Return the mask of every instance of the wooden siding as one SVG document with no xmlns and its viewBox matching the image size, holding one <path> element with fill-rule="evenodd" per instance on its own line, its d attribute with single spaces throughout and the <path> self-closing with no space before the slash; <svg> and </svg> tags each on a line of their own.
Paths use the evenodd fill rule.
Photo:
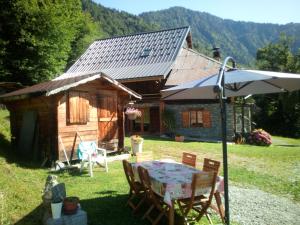
<svg viewBox="0 0 300 225">
<path fill-rule="evenodd" d="M 107 82 L 97 80 L 80 86 L 69 91 L 78 91 L 87 93 L 87 100 L 89 103 L 88 112 L 89 110 L 89 117 L 86 124 L 76 124 L 68 123 L 67 118 L 67 94 L 61 95 L 61 96 L 58 102 L 57 112 L 58 118 L 58 133 L 66 150 L 68 157 L 73 159 L 77 159 L 77 148 L 80 141 L 97 141 L 100 146 L 103 146 L 101 142 L 118 142 L 119 134 L 123 134 L 123 128 L 120 123 L 122 120 L 122 112 L 120 115 L 116 112 L 111 115 L 111 110 L 112 104 L 115 105 L 120 102 L 124 104 L 124 100 L 118 100 L 121 99 L 128 99 L 127 95 L 122 91 L 118 91 Z M 111 126 L 108 130 L 100 130 L 98 123 L 102 122 L 106 122 L 107 116 L 113 121 L 114 129 Z M 113 96 L 114 103 L 106 102 L 106 106 L 110 107 L 105 107 L 98 100 L 108 96 Z M 65 159 L 61 143 L 58 143 L 59 155 L 59 160 L 65 160 Z M 124 147 L 124 139 L 122 138 L 119 143 L 119 147 Z M 112 132 L 112 134 L 106 135 L 107 131 Z M 75 138 L 77 131 L 80 137 Z M 104 140 L 100 138 L 104 136 L 108 137 Z M 101 110 L 97 110 L 99 106 Z M 125 106 L 119 106 L 122 108 Z M 112 131 L 115 130 L 115 133 Z"/>
<path fill-rule="evenodd" d="M 20 139 L 20 133 L 22 124 L 22 120 L 24 112 L 29 111 L 33 111 L 37 112 L 37 137 L 37 152 L 34 152 L 34 148 L 30 155 L 25 156 L 26 158 L 31 159 L 37 159 L 44 160 L 46 157 L 49 161 L 56 157 L 56 115 L 55 110 L 56 106 L 55 101 L 55 97 L 47 97 L 43 96 L 41 97 L 34 97 L 29 99 L 16 101 L 6 103 L 6 106 L 10 112 L 10 119 L 12 140 L 12 144 L 13 148 L 17 149 L 18 142 Z"/>
<path fill-rule="evenodd" d="M 63 145 L 66 150 L 69 159 L 77 159 L 77 148 L 81 138 L 83 141 L 98 141 L 99 136 L 98 121 L 98 98 L 102 96 L 114 96 L 117 107 L 115 108 L 117 117 L 114 120 L 117 127 L 115 137 L 118 139 L 113 141 L 117 142 L 119 148 L 124 148 L 124 105 L 128 102 L 129 98 L 128 93 L 117 89 L 110 83 L 104 80 L 95 80 L 72 89 L 69 91 L 79 91 L 87 94 L 88 106 L 88 120 L 86 124 L 71 124 L 67 119 L 67 104 L 68 100 L 67 95 L 68 92 L 60 93 L 56 95 L 47 97 L 43 96 L 8 102 L 5 103 L 10 113 L 12 140 L 13 147 L 16 147 L 20 138 L 20 133 L 24 111 L 33 111 L 37 112 L 38 140 L 38 152 L 37 159 L 42 161 L 46 158 L 50 161 L 61 160 L 66 161 L 63 151 Z M 32 160 L 37 157 L 33 155 L 27 157 Z M 80 138 L 75 136 L 77 131 L 80 136 Z M 63 144 L 59 143 L 61 138 Z M 107 140 L 109 143 L 111 140 Z"/>
</svg>

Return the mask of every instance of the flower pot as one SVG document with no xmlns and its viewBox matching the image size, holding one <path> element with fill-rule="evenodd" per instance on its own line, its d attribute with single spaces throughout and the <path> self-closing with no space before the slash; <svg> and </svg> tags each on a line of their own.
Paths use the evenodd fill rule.
<svg viewBox="0 0 300 225">
<path fill-rule="evenodd" d="M 127 114 L 129 120 L 135 120 L 137 118 L 137 114 L 133 113 L 129 113 L 131 114 Z"/>
<path fill-rule="evenodd" d="M 63 202 L 64 209 L 64 213 L 69 215 L 72 214 L 76 213 L 76 212 L 78 208 L 79 198 L 77 197 L 66 197 Z"/>
<path fill-rule="evenodd" d="M 51 207 L 52 217 L 54 219 L 59 219 L 61 216 L 62 207 L 63 203 L 61 202 L 57 202 L 59 203 L 51 203 Z"/>
<path fill-rule="evenodd" d="M 184 136 L 175 136 L 175 141 L 179 142 L 183 142 L 184 140 Z"/>
<path fill-rule="evenodd" d="M 131 144 L 133 155 L 136 155 L 137 152 L 141 153 L 142 151 L 143 143 L 143 139 L 138 141 L 137 141 L 132 138 L 131 139 Z"/>
</svg>

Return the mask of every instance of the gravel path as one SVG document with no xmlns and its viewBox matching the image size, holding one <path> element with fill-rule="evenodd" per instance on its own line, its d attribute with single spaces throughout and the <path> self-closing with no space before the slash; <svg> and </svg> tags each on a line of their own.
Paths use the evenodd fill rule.
<svg viewBox="0 0 300 225">
<path fill-rule="evenodd" d="M 300 225 L 300 204 L 295 203 L 288 199 L 264 192 L 258 189 L 249 189 L 232 186 L 230 186 L 230 212 L 231 220 L 235 221 L 243 225 Z"/>
</svg>

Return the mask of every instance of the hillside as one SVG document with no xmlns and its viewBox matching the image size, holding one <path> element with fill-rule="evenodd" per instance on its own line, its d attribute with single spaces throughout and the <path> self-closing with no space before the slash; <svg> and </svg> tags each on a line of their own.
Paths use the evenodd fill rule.
<svg viewBox="0 0 300 225">
<path fill-rule="evenodd" d="M 94 21 L 100 23 L 100 26 L 106 37 L 117 36 L 138 33 L 148 31 L 158 30 L 160 27 L 150 22 L 146 24 L 141 17 L 135 16 L 126 12 L 113 9 L 107 8 L 90 0 L 82 0 L 82 8 L 84 12 L 88 12 L 92 17 Z"/>
<path fill-rule="evenodd" d="M 280 33 L 284 33 L 294 38 L 293 49 L 294 52 L 298 51 L 300 44 L 300 24 L 289 23 L 285 25 L 271 24 L 267 24 L 248 22 L 235 21 L 226 19 L 222 19 L 207 13 L 195 11 L 180 7 L 173 7 L 169 9 L 139 14 L 143 18 L 145 22 L 152 23 L 156 23 L 161 29 L 183 26 L 191 26 L 193 41 L 197 49 L 206 54 L 211 54 L 212 45 L 220 46 L 223 56 L 230 55 L 236 58 L 239 63 L 251 65 L 254 62 L 257 49 L 262 47 L 271 42 L 275 42 L 279 39 Z"/>
</svg>

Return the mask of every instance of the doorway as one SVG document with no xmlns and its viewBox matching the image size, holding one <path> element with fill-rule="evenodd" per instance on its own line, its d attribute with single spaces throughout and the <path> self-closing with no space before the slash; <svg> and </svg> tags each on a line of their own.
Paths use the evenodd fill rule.
<svg viewBox="0 0 300 225">
<path fill-rule="evenodd" d="M 126 133 L 131 135 L 132 134 L 159 133 L 160 125 L 159 107 L 146 107 L 138 109 L 141 111 L 141 117 L 139 117 L 134 120 L 129 120 L 126 115 Z"/>
</svg>

